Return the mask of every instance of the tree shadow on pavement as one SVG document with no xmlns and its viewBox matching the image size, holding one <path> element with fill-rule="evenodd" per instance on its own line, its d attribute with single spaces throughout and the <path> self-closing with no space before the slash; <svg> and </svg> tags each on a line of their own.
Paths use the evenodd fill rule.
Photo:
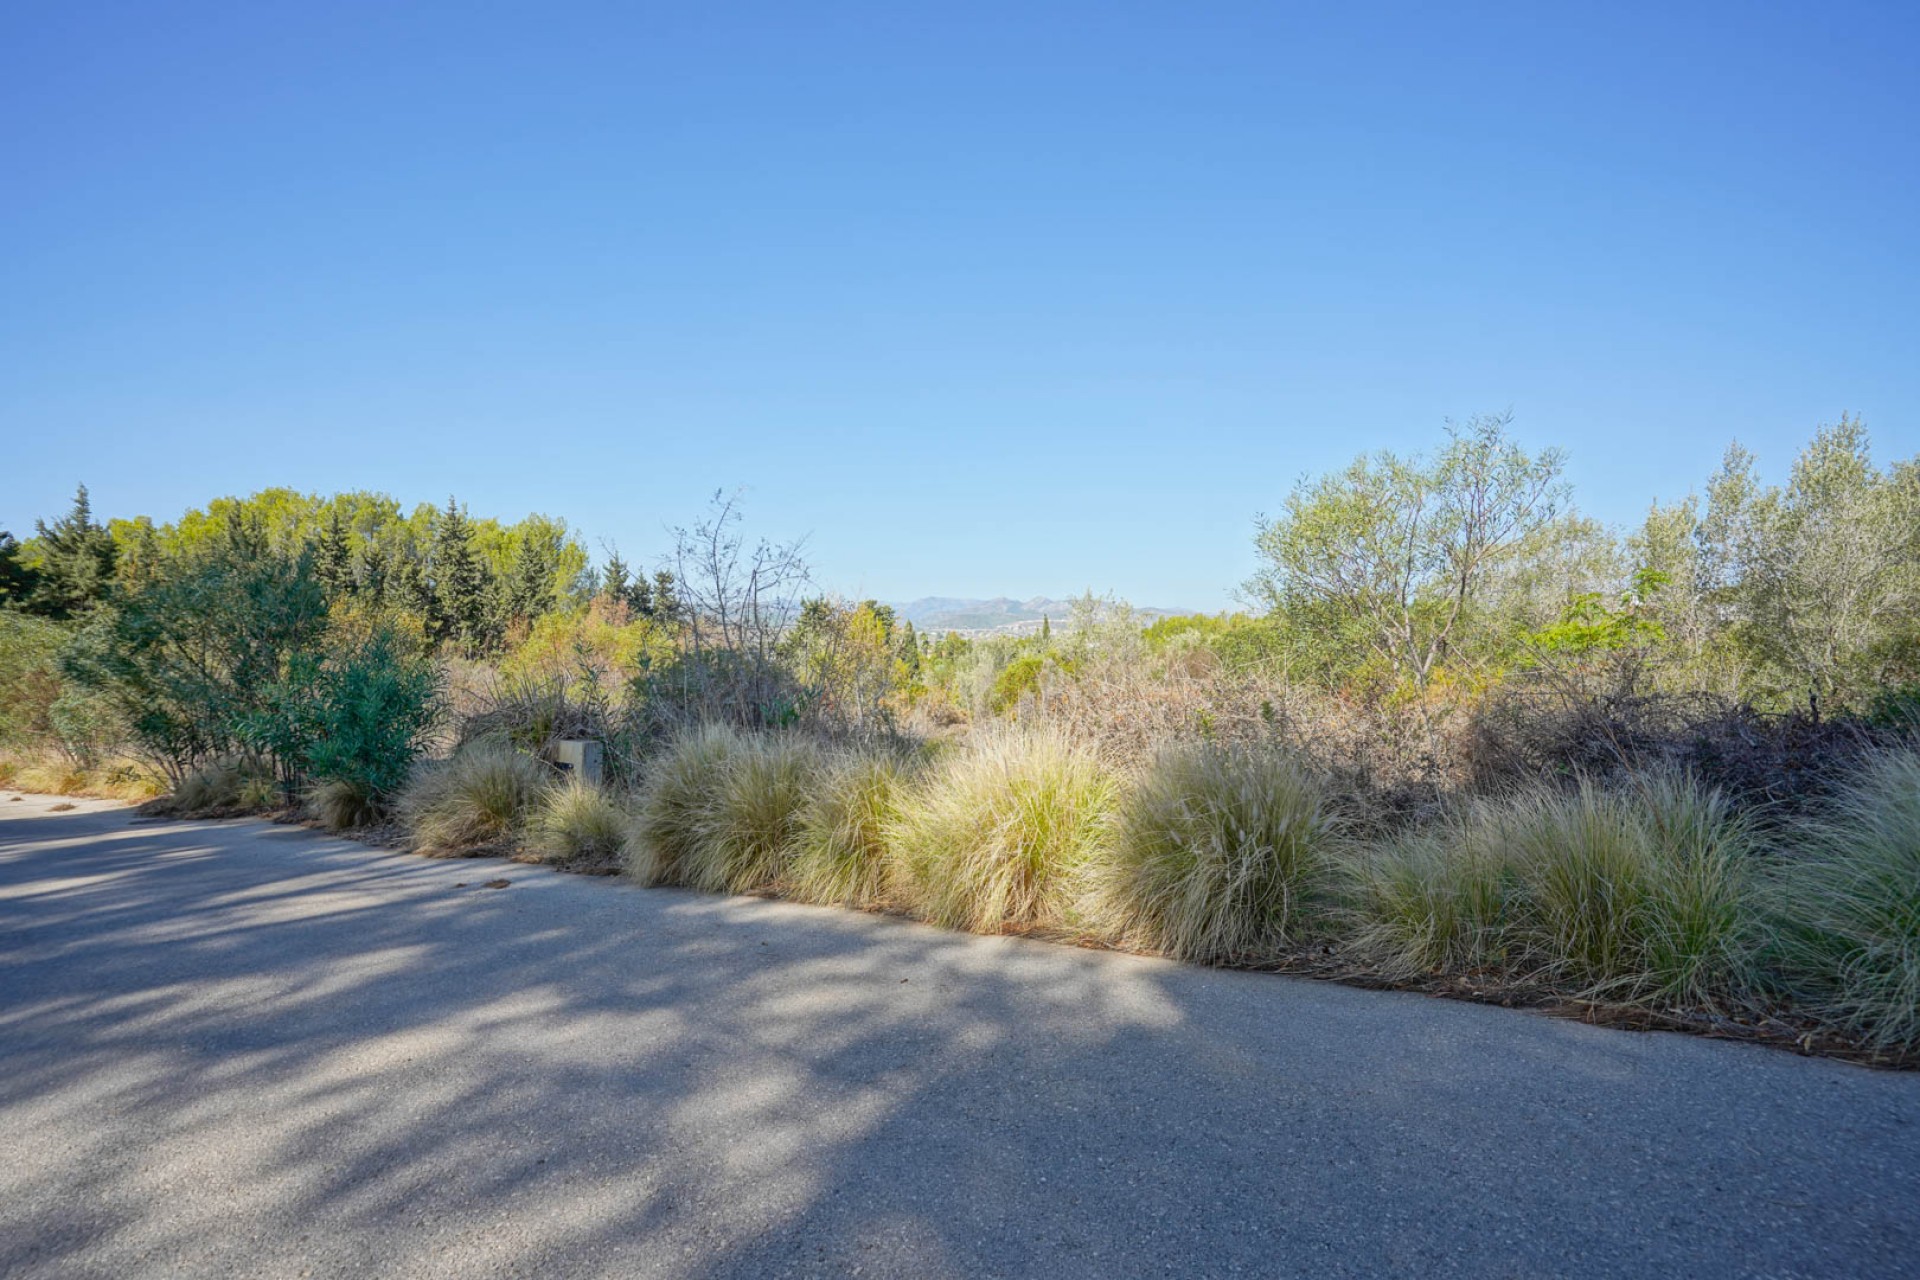
<svg viewBox="0 0 1920 1280">
<path fill-rule="evenodd" d="M 432 862 L 261 823 L 144 824 L 113 811 L 0 819 L 0 1274 L 740 1275 L 1561 1274 L 1871 1274 L 1912 1255 L 1920 1180 L 1920 1080 L 1682 1037 L 1613 1032 L 1506 1011 L 1011 939 L 982 939 L 847 911 L 656 890 L 492 862 Z"/>
</svg>

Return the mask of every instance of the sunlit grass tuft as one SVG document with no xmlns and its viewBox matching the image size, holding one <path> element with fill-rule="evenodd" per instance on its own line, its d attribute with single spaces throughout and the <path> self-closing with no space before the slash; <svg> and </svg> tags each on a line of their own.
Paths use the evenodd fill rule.
<svg viewBox="0 0 1920 1280">
<path fill-rule="evenodd" d="M 517 834 L 530 810 L 552 784 L 552 770 L 539 761 L 500 745 L 474 744 L 444 763 L 421 766 L 400 797 L 399 814 L 421 851 L 430 853 L 455 854 L 491 848 Z"/>
<path fill-rule="evenodd" d="M 637 802 L 635 818 L 622 849 L 626 873 L 644 884 L 685 884 L 687 862 L 708 827 L 731 759 L 745 747 L 741 735 L 722 724 L 701 724 L 682 733 L 649 762 Z"/>
<path fill-rule="evenodd" d="M 903 796 L 889 842 L 901 885 L 913 910 L 938 924 L 984 932 L 1064 921 L 1075 876 L 1109 837 L 1116 783 L 1089 751 L 1045 731 L 1007 732 L 979 738 L 951 754 Z"/>
<path fill-rule="evenodd" d="M 879 906 L 889 898 L 889 830 L 898 817 L 901 796 L 911 777 L 911 766 L 899 753 L 849 748 L 834 755 L 822 769 L 798 818 L 793 861 L 788 871 L 787 886 L 790 896 L 802 901 L 865 907 Z"/>
<path fill-rule="evenodd" d="M 1202 962 L 1242 961 L 1284 946 L 1322 925 L 1339 832 L 1320 781 L 1297 762 L 1278 754 L 1192 743 L 1164 750 L 1146 767 L 1119 805 L 1116 833 L 1088 868 L 1087 914 L 1096 931 L 1122 943 Z"/>
<path fill-rule="evenodd" d="M 616 866 L 632 825 L 630 814 L 611 794 L 597 786 L 574 779 L 551 789 L 538 804 L 529 821 L 529 842 L 545 861 L 558 865 L 596 869 Z"/>
</svg>

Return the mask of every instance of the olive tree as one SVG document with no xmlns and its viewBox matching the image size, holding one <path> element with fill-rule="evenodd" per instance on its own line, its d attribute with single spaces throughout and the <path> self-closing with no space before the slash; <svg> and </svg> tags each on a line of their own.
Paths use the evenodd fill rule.
<svg viewBox="0 0 1920 1280">
<path fill-rule="evenodd" d="M 1256 545 L 1266 564 L 1248 585 L 1248 593 L 1288 621 L 1294 634 L 1336 646 L 1359 645 L 1403 683 L 1424 688 L 1458 645 L 1493 575 L 1559 520 L 1567 502 L 1562 453 L 1552 448 L 1533 454 L 1509 438 L 1510 415 L 1478 416 L 1462 426 L 1448 425 L 1448 444 L 1430 459 L 1383 453 L 1359 458 L 1343 471 L 1301 481 L 1287 499 L 1281 516 L 1260 521 Z"/>
</svg>

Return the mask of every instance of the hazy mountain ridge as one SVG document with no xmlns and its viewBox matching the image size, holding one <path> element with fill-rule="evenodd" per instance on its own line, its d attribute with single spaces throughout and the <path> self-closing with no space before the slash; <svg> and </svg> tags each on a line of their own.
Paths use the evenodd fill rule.
<svg viewBox="0 0 1920 1280">
<path fill-rule="evenodd" d="M 1074 600 L 1038 596 L 1020 601 L 1007 596 L 984 599 L 931 596 L 893 605 L 899 618 L 910 621 L 922 633 L 937 635 L 952 631 L 968 634 L 993 633 L 1022 634 L 1038 630 L 1047 618 L 1059 626 L 1071 621 Z M 1185 614 L 1192 610 L 1135 606 L 1135 612 L 1146 619 Z"/>
</svg>

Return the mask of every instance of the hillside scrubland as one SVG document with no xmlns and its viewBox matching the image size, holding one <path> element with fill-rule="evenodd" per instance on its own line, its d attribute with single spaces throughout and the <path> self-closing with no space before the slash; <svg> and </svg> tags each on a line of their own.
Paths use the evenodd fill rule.
<svg viewBox="0 0 1920 1280">
<path fill-rule="evenodd" d="M 1296 486 L 1256 535 L 1261 564 L 1240 614 L 1143 619 L 1119 601 L 1086 599 L 1034 636 L 921 635 L 884 605 L 817 596 L 797 547 L 747 539 L 738 505 L 722 497 L 643 573 L 612 554 L 597 564 L 563 521 L 474 519 L 456 502 L 406 513 L 384 495 L 271 492 L 214 502 L 173 522 L 95 519 L 86 498 L 24 543 L 0 536 L 0 783 L 49 790 L 166 794 L 174 812 L 299 810 L 335 829 L 394 827 L 427 853 L 497 852 L 660 883 L 898 911 L 958 929 L 1031 931 L 1213 963 L 1287 968 L 1492 998 L 1583 1002 L 1592 1010 L 1906 1063 L 1920 1046 L 1920 459 L 1878 465 L 1857 420 L 1820 429 L 1776 486 L 1736 447 L 1699 491 L 1614 531 L 1578 513 L 1555 451 L 1529 452 L 1498 417 L 1453 427 L 1427 456 L 1374 455 Z M 546 758 L 568 738 L 598 744 L 601 777 L 563 776 Z"/>
</svg>

